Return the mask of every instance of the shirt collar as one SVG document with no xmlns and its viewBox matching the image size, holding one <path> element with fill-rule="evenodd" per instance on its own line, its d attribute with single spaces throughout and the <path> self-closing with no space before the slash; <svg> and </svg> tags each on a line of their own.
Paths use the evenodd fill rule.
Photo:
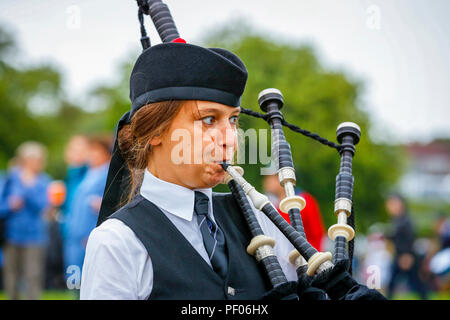
<svg viewBox="0 0 450 320">
<path fill-rule="evenodd" d="M 211 215 L 212 209 L 212 188 L 202 189 L 196 189 L 192 190 L 160 179 L 156 177 L 146 169 L 144 175 L 143 181 L 140 190 L 140 194 L 145 198 L 153 203 L 160 208 L 168 212 L 186 220 L 191 221 L 193 216 L 195 196 L 194 191 L 199 191 L 208 196 L 209 202 L 209 212 Z"/>
</svg>

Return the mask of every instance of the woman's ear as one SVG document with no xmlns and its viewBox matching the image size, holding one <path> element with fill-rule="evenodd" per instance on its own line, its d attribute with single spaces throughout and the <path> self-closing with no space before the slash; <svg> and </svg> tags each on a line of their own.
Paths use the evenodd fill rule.
<svg viewBox="0 0 450 320">
<path fill-rule="evenodd" d="M 162 140 L 160 135 L 159 135 L 152 137 L 149 141 L 149 143 L 152 147 L 160 145 Z"/>
</svg>

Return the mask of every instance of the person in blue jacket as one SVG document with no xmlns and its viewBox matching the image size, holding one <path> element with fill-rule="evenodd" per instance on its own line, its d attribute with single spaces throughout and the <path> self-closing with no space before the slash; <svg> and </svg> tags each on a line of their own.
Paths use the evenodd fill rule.
<svg viewBox="0 0 450 320">
<path fill-rule="evenodd" d="M 65 161 L 67 165 L 67 172 L 64 181 L 66 188 L 66 199 L 61 209 L 63 214 L 62 232 L 63 240 L 67 235 L 69 225 L 70 227 L 71 221 L 70 210 L 73 198 L 88 169 L 87 161 L 88 145 L 88 140 L 86 136 L 80 135 L 76 135 L 71 138 L 68 143 L 65 152 Z"/>
<path fill-rule="evenodd" d="M 70 264 L 71 259 L 70 256 L 73 255 L 73 242 L 69 238 L 69 233 L 74 217 L 74 210 L 71 210 L 73 200 L 81 183 L 86 175 L 89 167 L 87 163 L 89 146 L 87 137 L 82 135 L 76 135 L 71 138 L 67 144 L 64 156 L 67 167 L 67 172 L 64 181 L 66 188 L 66 199 L 61 209 L 63 214 L 61 226 L 61 233 L 63 244 L 63 256 L 62 260 L 63 269 L 62 271 L 66 278 L 66 280 L 71 275 L 67 273 L 67 269 Z"/>
<path fill-rule="evenodd" d="M 46 161 L 46 148 L 38 142 L 25 142 L 17 148 L 17 165 L 11 169 L 7 175 L 2 194 L 0 215 L 5 221 L 3 253 L 4 262 L 3 273 L 5 290 L 10 299 L 19 299 L 19 283 L 23 275 L 26 290 L 25 294 L 28 299 L 39 299 L 43 287 L 45 254 L 45 249 L 48 239 L 44 215 L 48 206 L 47 189 L 50 179 L 43 171 Z"/>
<path fill-rule="evenodd" d="M 74 267 L 80 270 L 82 269 L 86 246 L 89 234 L 96 226 L 104 189 L 105 187 L 111 154 L 111 147 L 112 139 L 108 136 L 99 136 L 88 137 L 88 162 L 89 168 L 86 174 L 75 193 L 69 210 L 70 224 L 67 224 L 67 229 L 65 251 L 65 260 L 66 276 L 70 277 L 72 272 L 74 272 Z"/>
</svg>

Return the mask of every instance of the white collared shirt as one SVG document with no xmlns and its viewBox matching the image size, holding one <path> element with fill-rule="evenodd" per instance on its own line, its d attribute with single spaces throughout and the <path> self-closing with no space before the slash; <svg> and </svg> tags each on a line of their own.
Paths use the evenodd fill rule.
<svg viewBox="0 0 450 320">
<path fill-rule="evenodd" d="M 118 219 L 108 219 L 91 232 L 87 245 L 81 281 L 80 299 L 103 299 L 140 300 L 147 299 L 151 293 L 153 285 L 153 268 L 151 259 L 145 247 L 130 228 Z M 197 221 L 193 218 L 194 210 L 195 191 L 200 191 L 209 197 L 209 214 L 215 223 L 212 205 L 212 189 L 199 189 L 193 190 L 158 179 L 146 169 L 140 192 L 142 196 L 156 205 L 185 237 L 206 262 L 211 266 Z M 288 262 L 288 254 L 294 249 L 292 245 L 267 217 L 252 206 L 258 221 L 264 233 L 276 239 L 275 252 L 289 281 L 297 281 L 295 267 Z"/>
</svg>

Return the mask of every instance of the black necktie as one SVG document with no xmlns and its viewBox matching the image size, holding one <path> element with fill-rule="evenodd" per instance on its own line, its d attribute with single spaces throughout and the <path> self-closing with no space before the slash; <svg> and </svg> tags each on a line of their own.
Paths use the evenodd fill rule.
<svg viewBox="0 0 450 320">
<path fill-rule="evenodd" d="M 208 206 L 209 200 L 207 196 L 201 192 L 195 191 L 195 199 L 194 210 L 197 215 L 197 219 L 203 239 L 204 244 L 213 268 L 215 272 L 219 274 L 223 278 L 225 278 L 227 273 L 227 259 L 224 235 L 220 228 L 211 220 L 208 214 Z"/>
</svg>

